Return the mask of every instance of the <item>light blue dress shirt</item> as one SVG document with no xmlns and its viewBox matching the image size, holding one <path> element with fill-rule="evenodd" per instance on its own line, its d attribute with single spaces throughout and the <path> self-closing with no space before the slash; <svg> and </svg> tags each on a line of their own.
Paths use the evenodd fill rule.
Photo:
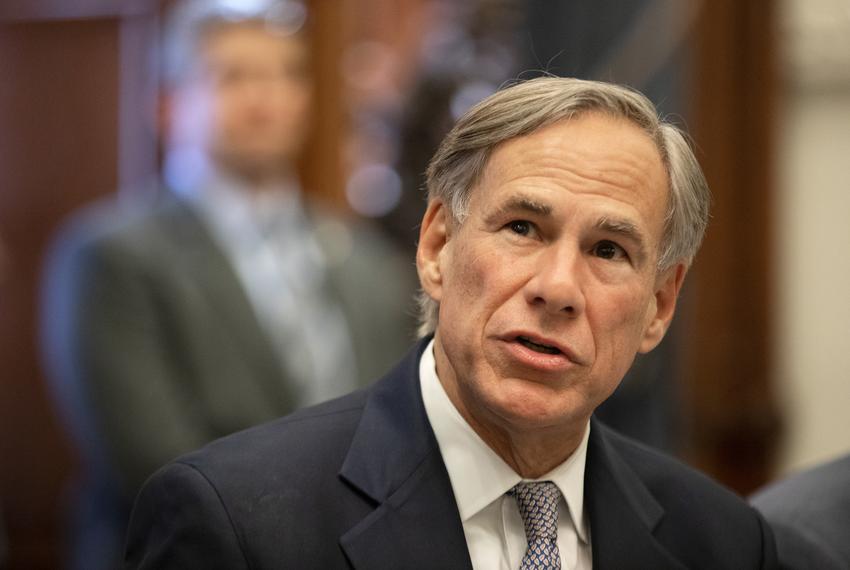
<svg viewBox="0 0 850 570">
<path fill-rule="evenodd" d="M 215 172 L 197 183 L 176 191 L 196 210 L 231 263 L 259 320 L 278 351 L 284 368 L 299 390 L 299 405 L 310 405 L 348 392 L 356 386 L 356 363 L 348 325 L 342 311 L 327 291 L 327 264 L 312 224 L 305 212 L 297 185 L 293 181 L 266 188 L 250 188 L 243 182 L 221 172 Z"/>
</svg>

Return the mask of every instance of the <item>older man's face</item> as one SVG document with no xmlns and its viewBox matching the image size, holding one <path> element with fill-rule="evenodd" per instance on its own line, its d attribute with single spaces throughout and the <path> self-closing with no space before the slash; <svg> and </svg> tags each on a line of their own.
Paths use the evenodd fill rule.
<svg viewBox="0 0 850 570">
<path fill-rule="evenodd" d="M 685 267 L 679 265 L 660 275 L 656 271 L 667 203 L 666 175 L 657 149 L 646 134 L 629 122 L 594 113 L 565 121 L 501 145 L 493 152 L 482 179 L 472 193 L 469 216 L 460 227 L 451 225 L 448 212 L 438 201 L 430 205 L 423 224 L 418 263 L 424 289 L 441 304 L 435 350 L 438 374 L 453 402 L 473 426 L 506 430 L 574 427 L 582 429 L 591 412 L 613 392 L 639 351 L 650 351 L 661 339 L 670 321 Z"/>
</svg>

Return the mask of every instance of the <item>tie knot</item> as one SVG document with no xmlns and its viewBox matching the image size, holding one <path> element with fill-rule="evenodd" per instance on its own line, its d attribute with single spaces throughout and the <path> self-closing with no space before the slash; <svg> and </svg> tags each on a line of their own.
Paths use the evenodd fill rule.
<svg viewBox="0 0 850 570">
<path fill-rule="evenodd" d="M 562 495 L 557 486 L 551 480 L 541 482 L 529 482 L 516 484 L 508 493 L 516 499 L 525 529 L 526 537 L 529 542 L 540 538 L 554 540 L 557 532 L 558 510 L 558 504 Z"/>
</svg>

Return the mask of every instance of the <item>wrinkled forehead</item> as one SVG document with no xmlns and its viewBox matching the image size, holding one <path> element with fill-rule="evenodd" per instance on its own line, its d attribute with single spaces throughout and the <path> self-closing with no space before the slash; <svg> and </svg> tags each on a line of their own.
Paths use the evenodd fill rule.
<svg viewBox="0 0 850 570">
<path fill-rule="evenodd" d="M 577 168 L 586 167 L 594 178 L 604 181 L 614 182 L 626 175 L 640 186 L 651 186 L 653 191 L 661 191 L 667 203 L 670 191 L 669 170 L 662 142 L 657 132 L 651 132 L 638 122 L 626 116 L 610 112 L 589 109 L 578 112 L 566 118 L 544 124 L 528 133 L 508 138 L 494 145 L 479 150 L 477 160 L 473 161 L 469 189 L 470 194 L 487 190 L 486 181 L 504 175 L 505 167 L 528 174 L 544 176 L 549 172 L 556 171 L 569 161 Z M 590 128 L 575 128 L 580 124 L 593 126 Z M 618 167 L 629 166 L 625 172 Z"/>
</svg>

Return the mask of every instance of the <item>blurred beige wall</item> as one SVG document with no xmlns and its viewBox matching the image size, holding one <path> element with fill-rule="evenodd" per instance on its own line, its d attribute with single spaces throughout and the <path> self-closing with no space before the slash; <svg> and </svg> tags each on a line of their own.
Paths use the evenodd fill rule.
<svg viewBox="0 0 850 570">
<path fill-rule="evenodd" d="M 781 0 L 780 39 L 783 82 L 778 108 L 776 178 L 778 193 L 776 226 L 778 283 L 776 369 L 781 402 L 787 422 L 785 439 L 780 459 L 780 471 L 789 472 L 850 451 L 850 0 Z"/>
</svg>

